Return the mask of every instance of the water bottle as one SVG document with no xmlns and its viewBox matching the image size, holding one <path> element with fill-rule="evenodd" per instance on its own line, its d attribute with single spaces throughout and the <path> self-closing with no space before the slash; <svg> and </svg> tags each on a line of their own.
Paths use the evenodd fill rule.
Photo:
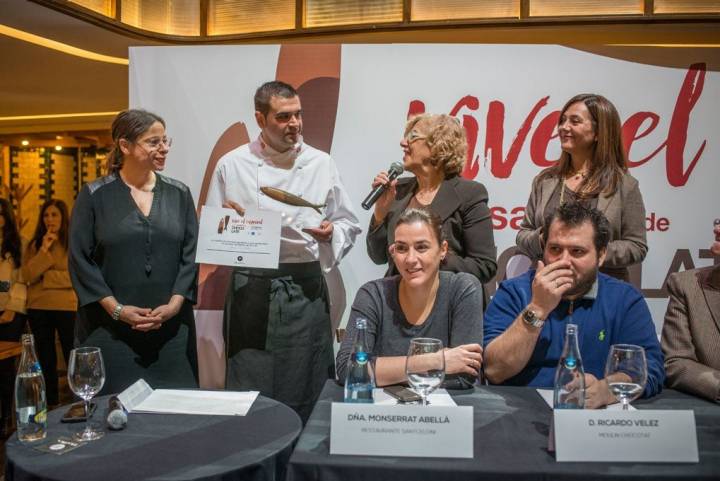
<svg viewBox="0 0 720 481">
<path fill-rule="evenodd" d="M 344 401 L 352 403 L 373 403 L 373 390 L 375 386 L 375 380 L 366 338 L 367 326 L 367 320 L 360 318 L 356 320 L 356 331 L 347 372 L 344 393 Z"/>
<path fill-rule="evenodd" d="M 570 323 L 566 325 L 566 331 L 564 347 L 562 353 L 555 375 L 554 390 L 554 400 L 553 407 L 556 409 L 584 409 L 584 399 L 585 381 L 580 352 L 578 345 L 578 326 Z"/>
<path fill-rule="evenodd" d="M 47 432 L 47 410 L 45 384 L 43 374 L 34 349 L 34 337 L 30 334 L 23 334 L 22 339 L 22 354 L 15 382 L 15 397 L 17 428 L 17 435 L 19 440 L 26 443 L 45 439 Z"/>
</svg>

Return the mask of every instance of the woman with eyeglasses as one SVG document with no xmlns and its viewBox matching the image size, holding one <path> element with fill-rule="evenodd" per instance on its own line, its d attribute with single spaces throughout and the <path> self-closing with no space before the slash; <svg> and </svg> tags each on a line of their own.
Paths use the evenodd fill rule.
<svg viewBox="0 0 720 481">
<path fill-rule="evenodd" d="M 336 358 L 336 365 L 339 381 L 344 382 L 356 331 L 356 320 L 361 317 L 367 321 L 367 341 L 370 354 L 375 360 L 376 382 L 379 386 L 406 382 L 405 364 L 411 338 L 420 337 L 439 338 L 445 347 L 446 372 L 449 388 L 471 387 L 480 372 L 482 360 L 483 298 L 481 285 L 475 277 L 466 273 L 441 272 L 441 264 L 448 254 L 448 244 L 443 238 L 440 218 L 427 210 L 411 208 L 399 215 L 395 222 L 394 241 L 389 251 L 398 274 L 369 282 L 360 288 L 353 303 L 347 326 L 347 331 Z"/>
<path fill-rule="evenodd" d="M 138 108 L 119 113 L 112 123 L 113 150 L 109 155 L 109 174 L 84 186 L 75 202 L 70 229 L 70 275 L 79 300 L 76 335 L 79 345 L 100 346 L 105 360 L 106 380 L 103 392 L 120 392 L 141 377 L 154 388 L 197 387 L 197 352 L 193 309 L 197 288 L 197 268 L 194 261 L 198 227 L 194 203 L 189 188 L 182 183 L 158 173 L 164 166 L 171 142 L 167 137 L 163 118 Z"/>
<path fill-rule="evenodd" d="M 403 151 L 403 167 L 414 176 L 400 178 L 390 182 L 386 171 L 380 172 L 373 181 L 372 186 L 385 185 L 389 187 L 376 203 L 367 237 L 367 250 L 370 257 L 376 264 L 388 263 L 387 276 L 398 274 L 398 270 L 388 252 L 388 247 L 393 244 L 395 228 L 398 218 L 407 208 L 427 208 L 440 217 L 444 236 L 448 244 L 448 253 L 439 269 L 454 272 L 465 272 L 473 275 L 483 284 L 488 283 L 496 273 L 496 250 L 486 188 L 480 183 L 460 177 L 468 150 L 465 132 L 456 118 L 446 115 L 423 114 L 412 118 L 407 123 L 404 136 L 400 143 Z M 485 302 L 489 300 L 487 289 L 483 288 L 485 292 Z"/>
<path fill-rule="evenodd" d="M 34 235 L 24 256 L 22 270 L 23 277 L 28 287 L 27 298 L 28 319 L 35 339 L 36 350 L 46 382 L 47 404 L 52 407 L 59 403 L 57 360 L 55 341 L 56 331 L 60 340 L 63 356 L 67 364 L 74 340 L 74 328 L 77 304 L 77 298 L 73 290 L 68 270 L 68 210 L 64 200 L 50 199 L 42 205 Z"/>
<path fill-rule="evenodd" d="M 18 342 L 25 327 L 25 318 L 27 289 L 22 280 L 21 265 L 24 243 L 20 236 L 11 204 L 7 199 L 0 198 L 0 340 Z M 0 437 L 5 438 L 13 430 L 9 424 L 12 418 L 14 383 L 16 370 L 14 358 L 0 360 L 0 411 L 1 415 L 0 430 Z"/>
</svg>

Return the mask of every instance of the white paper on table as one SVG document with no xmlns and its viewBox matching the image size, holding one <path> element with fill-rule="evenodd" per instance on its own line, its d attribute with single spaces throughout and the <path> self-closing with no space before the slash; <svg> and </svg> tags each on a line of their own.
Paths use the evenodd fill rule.
<svg viewBox="0 0 720 481">
<path fill-rule="evenodd" d="M 554 398 L 554 391 L 550 389 L 536 389 L 537 392 L 543 399 L 552 410 Z M 622 410 L 622 403 L 615 403 L 607 406 L 603 409 L 612 410 Z M 629 410 L 636 410 L 636 408 L 629 404 Z"/>
<path fill-rule="evenodd" d="M 153 390 L 143 379 L 140 379 L 117 396 L 127 412 L 132 413 L 198 414 L 203 415 L 232 415 L 245 416 L 258 396 L 258 391 L 237 392 L 233 391 L 174 390 L 164 389 Z"/>
<path fill-rule="evenodd" d="M 445 389 L 437 389 L 428 396 L 429 405 L 434 406 L 457 406 L 457 405 Z M 406 405 L 414 405 L 414 403 L 401 403 L 395 398 L 386 393 L 382 388 L 377 388 L 373 390 L 373 403 L 376 405 L 395 405 L 399 404 Z"/>
<path fill-rule="evenodd" d="M 133 409 L 133 413 L 161 413 L 244 416 L 247 414 L 259 393 L 258 391 L 240 392 L 226 391 L 176 390 L 158 389 Z"/>
</svg>

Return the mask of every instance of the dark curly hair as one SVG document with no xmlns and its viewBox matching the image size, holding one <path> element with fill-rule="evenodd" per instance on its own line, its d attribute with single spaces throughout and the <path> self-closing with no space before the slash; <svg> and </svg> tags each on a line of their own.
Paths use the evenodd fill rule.
<svg viewBox="0 0 720 481">
<path fill-rule="evenodd" d="M 584 206 L 582 203 L 570 201 L 562 204 L 551 214 L 545 218 L 543 233 L 544 232 L 549 234 L 551 224 L 557 220 L 570 227 L 578 227 L 586 222 L 590 222 L 593 225 L 594 235 L 593 241 L 597 252 L 599 253 L 606 249 L 608 245 L 610 237 L 610 229 L 609 222 L 603 213 L 597 209 Z"/>
<path fill-rule="evenodd" d="M 6 199 L 0 197 L 0 213 L 4 220 L 4 225 L 2 229 L 2 243 L 0 247 L 0 254 L 4 260 L 10 254 L 16 267 L 20 267 L 21 263 L 21 242 L 11 203 Z"/>
</svg>

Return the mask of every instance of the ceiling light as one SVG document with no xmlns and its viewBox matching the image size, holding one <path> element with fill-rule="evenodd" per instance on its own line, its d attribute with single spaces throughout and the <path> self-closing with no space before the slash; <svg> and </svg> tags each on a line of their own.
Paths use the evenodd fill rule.
<svg viewBox="0 0 720 481">
<path fill-rule="evenodd" d="M 29 141 L 27 140 L 22 140 L 21 143 L 22 146 L 27 146 L 29 145 Z"/>
<path fill-rule="evenodd" d="M 56 151 L 60 151 L 62 150 L 62 146 L 58 145 L 56 145 L 55 148 Z"/>
<path fill-rule="evenodd" d="M 7 26 L 0 23 L 0 34 L 14 38 L 68 54 L 91 60 L 122 65 L 129 65 L 129 60 L 125 58 L 110 56 L 96 53 L 91 51 L 78 48 L 73 46 L 49 39 Z"/>
</svg>

